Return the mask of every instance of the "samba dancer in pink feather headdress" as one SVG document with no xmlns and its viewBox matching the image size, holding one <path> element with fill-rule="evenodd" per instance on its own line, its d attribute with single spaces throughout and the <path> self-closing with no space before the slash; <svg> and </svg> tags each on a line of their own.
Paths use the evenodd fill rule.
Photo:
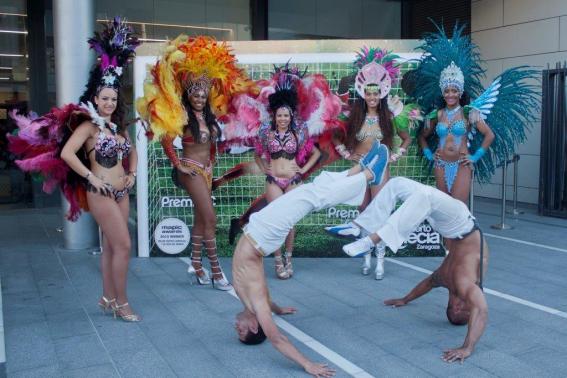
<svg viewBox="0 0 567 378">
<path fill-rule="evenodd" d="M 411 141 L 410 135 L 407 128 L 396 127 L 401 124 L 408 125 L 408 123 L 400 123 L 395 121 L 398 116 L 408 116 L 403 112 L 404 106 L 398 98 L 389 96 L 393 84 L 398 80 L 399 70 L 395 60 L 400 57 L 380 48 L 370 48 L 365 46 L 359 51 L 353 64 L 357 70 L 352 85 L 355 99 L 351 102 L 350 111 L 348 115 L 346 135 L 336 135 L 334 142 L 338 153 L 344 158 L 356 162 L 368 153 L 374 141 L 378 141 L 390 148 L 390 162 L 394 163 L 405 154 Z M 384 258 L 385 250 L 378 245 L 376 252 L 378 260 L 375 272 L 375 279 L 382 279 L 384 274 Z M 347 224 L 325 228 L 332 233 L 347 236 L 351 226 Z M 367 198 L 359 210 L 364 209 L 370 200 L 376 196 L 382 186 L 370 186 L 367 193 Z M 366 253 L 361 270 L 363 275 L 369 274 L 371 253 Z M 393 151 L 394 132 L 400 137 L 402 142 L 397 151 Z M 386 182 L 389 177 L 389 170 L 386 170 Z M 340 97 L 348 95 L 348 91 Z"/>
</svg>

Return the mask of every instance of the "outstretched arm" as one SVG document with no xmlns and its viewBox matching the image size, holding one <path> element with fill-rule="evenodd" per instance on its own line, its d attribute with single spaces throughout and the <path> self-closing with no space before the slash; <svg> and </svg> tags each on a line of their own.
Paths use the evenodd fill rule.
<svg viewBox="0 0 567 378">
<path fill-rule="evenodd" d="M 385 300 L 384 304 L 389 306 L 398 307 L 403 306 L 412 301 L 426 294 L 433 288 L 437 286 L 436 281 L 437 270 L 434 273 L 423 280 L 410 291 L 407 295 L 402 298 Z"/>
<path fill-rule="evenodd" d="M 275 348 L 281 353 L 304 368 L 306 372 L 316 377 L 329 377 L 334 376 L 335 371 L 324 364 L 315 363 L 309 360 L 295 348 L 285 335 L 280 332 L 272 318 L 271 311 L 271 305 L 266 305 L 259 308 L 255 308 L 255 312 L 259 323 L 267 337 Z"/>
<path fill-rule="evenodd" d="M 465 300 L 467 307 L 470 311 L 470 315 L 468 323 L 468 330 L 463 344 L 460 348 L 450 349 L 443 352 L 443 359 L 447 362 L 451 362 L 460 360 L 462 362 L 471 355 L 477 342 L 484 332 L 488 316 L 488 307 L 484 296 L 480 288 L 471 281 L 461 288 L 458 287 L 458 295 Z"/>
</svg>

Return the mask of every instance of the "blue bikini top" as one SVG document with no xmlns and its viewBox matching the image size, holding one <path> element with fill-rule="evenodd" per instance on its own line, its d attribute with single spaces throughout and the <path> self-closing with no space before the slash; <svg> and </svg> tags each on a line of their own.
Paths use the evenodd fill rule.
<svg viewBox="0 0 567 378">
<path fill-rule="evenodd" d="M 438 122 L 436 128 L 436 132 L 440 139 L 440 147 L 443 148 L 445 144 L 446 139 L 449 134 L 453 135 L 456 144 L 458 147 L 461 143 L 461 139 L 467 132 L 465 120 L 461 118 L 453 121 L 449 119 L 449 123 L 442 122 Z"/>
</svg>

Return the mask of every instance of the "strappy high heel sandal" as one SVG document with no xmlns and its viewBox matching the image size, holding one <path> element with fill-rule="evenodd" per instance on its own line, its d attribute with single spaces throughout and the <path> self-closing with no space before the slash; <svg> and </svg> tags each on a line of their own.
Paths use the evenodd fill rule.
<svg viewBox="0 0 567 378">
<path fill-rule="evenodd" d="M 285 254 L 285 269 L 287 273 L 290 278 L 293 276 L 294 272 L 292 264 L 292 252 L 286 251 Z"/>
<path fill-rule="evenodd" d="M 274 257 L 275 261 L 275 270 L 277 278 L 284 280 L 289 278 L 289 275 L 284 265 L 283 260 L 281 255 L 277 255 Z"/>
<path fill-rule="evenodd" d="M 115 298 L 110 300 L 108 299 L 104 296 L 102 296 L 98 303 L 98 305 L 101 309 L 104 315 L 105 314 L 106 316 L 106 312 L 109 311 L 112 313 L 115 306 L 116 299 Z"/>
<path fill-rule="evenodd" d="M 204 246 L 207 251 L 207 255 L 209 259 L 211 267 L 211 279 L 213 287 L 218 290 L 225 291 L 231 290 L 233 287 L 228 280 L 223 272 L 218 258 L 217 253 L 216 239 L 212 239 L 208 240 L 204 240 Z M 220 278 L 217 277 L 220 275 Z"/>
<path fill-rule="evenodd" d="M 115 306 L 114 309 L 114 318 L 116 319 L 117 317 L 127 322 L 140 322 L 142 318 L 138 315 L 133 313 L 131 314 L 122 314 L 121 309 L 127 306 L 129 306 L 129 303 L 127 302 L 121 305 L 119 305 L 117 301 Z"/>
<path fill-rule="evenodd" d="M 190 277 L 190 282 L 192 286 L 195 282 L 200 285 L 207 285 L 211 283 L 210 275 L 207 269 L 202 266 L 202 242 L 203 236 L 193 235 L 191 239 L 192 248 L 191 259 L 191 263 L 189 266 L 187 271 Z"/>
<path fill-rule="evenodd" d="M 207 285 L 211 284 L 211 281 L 209 271 L 205 268 L 203 267 L 196 269 L 192 266 L 194 265 L 190 265 L 187 271 L 190 277 L 190 284 L 193 285 L 196 283 L 200 285 Z"/>
</svg>

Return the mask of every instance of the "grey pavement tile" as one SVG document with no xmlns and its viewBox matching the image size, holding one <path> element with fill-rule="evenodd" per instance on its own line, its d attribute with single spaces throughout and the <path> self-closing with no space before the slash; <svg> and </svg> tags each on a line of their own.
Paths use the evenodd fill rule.
<svg viewBox="0 0 567 378">
<path fill-rule="evenodd" d="M 303 282 L 300 278 L 291 277 L 291 279 L 284 281 L 268 278 L 268 285 L 271 293 L 275 293 L 280 292 L 287 295 L 292 296 L 301 296 L 310 297 L 318 295 L 322 295 L 323 293 L 320 289 L 320 285 L 312 286 Z"/>
<path fill-rule="evenodd" d="M 444 362 L 441 358 L 443 350 L 447 349 L 447 346 L 441 346 L 425 343 L 415 339 L 412 341 L 407 340 L 405 343 L 392 343 L 384 348 L 399 358 L 404 360 L 409 364 L 421 369 L 434 376 L 441 376 L 454 375 L 458 376 L 465 373 L 471 375 L 475 373 L 481 375 L 485 373 L 482 369 L 471 363 L 476 357 L 476 353 L 469 357 L 463 366 L 459 363 L 450 363 Z M 460 342 L 456 342 L 454 345 L 460 345 Z"/>
<path fill-rule="evenodd" d="M 346 329 L 351 329 L 360 327 L 364 325 L 376 323 L 380 321 L 381 315 L 381 309 L 382 305 L 371 304 L 367 304 L 366 306 L 357 307 L 357 312 L 353 314 L 346 314 L 343 316 L 338 316 L 334 318 L 334 321 L 342 327 Z"/>
<path fill-rule="evenodd" d="M 531 323 L 524 321 L 520 319 L 516 319 L 513 323 L 503 324 L 497 328 L 503 332 L 508 333 L 510 336 L 532 341 L 530 343 L 535 343 L 549 347 L 553 349 L 564 349 L 567 343 L 567 339 L 564 334 L 552 331 L 545 332 L 544 330 L 538 327 L 534 327 Z"/>
<path fill-rule="evenodd" d="M 479 345 L 485 346 L 488 349 L 503 352 L 512 355 L 529 351 L 540 345 L 524 336 L 517 335 L 501 328 L 498 324 L 493 327 L 489 322 L 487 329 L 479 341 Z"/>
<path fill-rule="evenodd" d="M 515 357 L 519 358 L 525 363 L 544 371 L 550 376 L 558 376 L 567 373 L 567 360 L 565 357 L 567 354 L 567 350 L 565 349 L 560 350 L 539 346 L 527 352 L 516 354 Z"/>
<path fill-rule="evenodd" d="M 297 297 L 296 300 L 306 307 L 318 312 L 322 316 L 324 316 L 330 319 L 340 319 L 353 314 L 357 313 L 357 309 L 347 305 L 337 299 L 326 296 L 315 296 L 313 297 Z"/>
<path fill-rule="evenodd" d="M 9 374 L 14 371 L 18 371 L 46 366 L 53 366 L 57 364 L 55 349 L 50 337 L 47 324 L 44 320 L 43 322 L 30 323 L 24 325 L 10 326 L 5 323 L 6 362 L 6 370 Z"/>
<path fill-rule="evenodd" d="M 208 378 L 225 377 L 237 377 L 225 366 L 205 348 L 197 341 L 191 346 L 187 347 L 171 347 L 163 356 L 173 371 L 180 377 L 188 377 L 190 376 Z"/>
<path fill-rule="evenodd" d="M 64 338 L 72 336 L 86 335 L 95 333 L 95 329 L 84 311 L 80 310 L 79 311 L 58 313 L 56 314 L 51 314 L 47 316 L 47 321 L 51 337 L 55 340 L 56 339 Z"/>
<path fill-rule="evenodd" d="M 376 303 L 376 297 L 372 295 L 362 292 L 353 291 L 352 289 L 344 287 L 339 287 L 329 294 L 332 297 L 336 299 L 349 306 L 356 307 L 365 306 L 371 303 Z"/>
<path fill-rule="evenodd" d="M 160 302 L 170 302 L 187 300 L 187 295 L 188 285 L 174 281 L 166 273 L 146 276 L 142 276 L 138 279 L 158 298 Z"/>
<path fill-rule="evenodd" d="M 23 293 L 37 291 L 37 287 L 33 273 L 30 271 L 23 270 L 21 271 L 15 271 L 3 272 L 1 273 L 2 281 L 2 292 L 5 294 L 21 294 Z"/>
<path fill-rule="evenodd" d="M 460 371 L 455 374 L 450 374 L 446 376 L 449 378 L 492 378 L 496 376 L 488 371 L 481 368 L 470 369 L 466 367 L 470 366 L 465 361 L 464 368 Z"/>
<path fill-rule="evenodd" d="M 87 283 L 87 284 L 100 281 L 100 271 L 97 267 L 81 264 L 76 264 L 74 265 L 66 265 L 67 271 L 71 280 L 76 284 L 79 285 L 83 283 Z"/>
<path fill-rule="evenodd" d="M 235 334 L 230 337 L 222 336 L 210 337 L 202 340 L 202 343 L 212 355 L 225 365 L 232 374 L 238 377 L 290 376 L 288 374 L 300 373 L 304 374 L 301 368 L 293 362 L 287 359 L 273 348 L 269 343 L 264 343 L 254 346 L 245 345 L 240 343 Z M 306 352 L 305 347 L 292 340 L 298 349 L 313 361 L 323 361 L 322 357 L 313 354 L 310 350 Z"/>
<path fill-rule="evenodd" d="M 196 338 L 205 339 L 212 337 L 220 337 L 231 338 L 236 335 L 234 328 L 235 316 L 231 314 L 226 314 L 220 315 L 210 311 L 197 311 L 191 318 L 179 319 L 187 330 L 189 330 Z"/>
<path fill-rule="evenodd" d="M 172 280 L 179 282 L 188 283 L 189 279 L 187 273 L 188 265 L 176 258 L 157 258 L 161 260 L 155 263 L 162 269 L 162 271 L 169 275 Z M 163 261 L 169 261 L 166 263 Z"/>
<path fill-rule="evenodd" d="M 3 306 L 5 327 L 11 327 L 24 324 L 40 322 L 45 320 L 45 315 L 39 295 L 36 291 L 29 291 L 15 294 L 3 294 Z"/>
<path fill-rule="evenodd" d="M 532 326 L 539 327 L 552 332 L 556 332 L 564 334 L 567 340 L 567 329 L 565 326 L 565 318 L 545 312 L 503 299 L 491 296 L 487 296 L 487 301 L 489 304 L 489 317 L 491 325 L 495 320 L 499 322 L 512 322 L 518 318 L 532 324 Z"/>
<path fill-rule="evenodd" d="M 71 312 L 82 310 L 83 306 L 81 302 L 81 298 L 77 296 L 76 291 L 71 287 L 66 287 L 62 289 L 55 288 L 43 290 L 41 296 L 41 302 L 46 315 Z M 93 298 L 93 302 L 97 300 Z"/>
<path fill-rule="evenodd" d="M 55 340 L 54 345 L 58 361 L 62 370 L 68 370 L 110 363 L 109 357 L 99 339 L 95 334 L 87 335 L 73 336 Z"/>
<path fill-rule="evenodd" d="M 49 264 L 45 264 L 43 263 L 36 266 L 32 265 L 32 268 L 35 279 L 40 282 L 46 281 L 49 282 L 56 282 L 60 281 L 67 280 L 67 277 L 64 270 L 59 261 L 55 260 Z"/>
<path fill-rule="evenodd" d="M 136 305 L 133 301 L 133 307 L 136 311 L 142 318 L 145 323 L 162 322 L 168 322 L 175 321 L 176 319 L 175 315 L 170 312 L 162 303 L 158 302 L 142 302 L 143 303 L 136 302 Z"/>
<path fill-rule="evenodd" d="M 363 364 L 358 365 L 370 374 L 376 377 L 397 377 L 401 378 L 426 377 L 434 377 L 419 367 L 411 364 L 399 357 L 391 354 L 382 354 L 369 359 L 365 360 Z"/>
<path fill-rule="evenodd" d="M 82 368 L 63 371 L 59 376 L 63 378 L 83 378 L 116 377 L 120 377 L 113 365 L 109 364 L 102 364 L 104 365 L 99 365 Z"/>
<path fill-rule="evenodd" d="M 159 351 L 167 350 L 171 347 L 186 347 L 192 345 L 196 340 L 196 336 L 186 327 L 179 321 L 171 321 L 169 322 L 154 322 L 150 323 L 146 322 L 140 322 L 139 326 L 142 331 Z"/>
<path fill-rule="evenodd" d="M 187 299 L 180 301 L 163 303 L 163 306 L 167 309 L 179 319 L 190 318 L 194 312 L 202 311 L 204 312 L 209 310 L 208 306 L 207 306 L 200 301 L 193 297 L 194 291 L 189 291 Z"/>
<path fill-rule="evenodd" d="M 36 280 L 37 286 L 37 290 L 38 288 L 40 294 L 44 294 L 51 295 L 56 294 L 53 292 L 61 292 L 67 294 L 71 294 L 73 291 L 73 285 L 71 281 L 70 282 L 66 276 L 64 277 L 51 279 L 41 280 Z"/>
<path fill-rule="evenodd" d="M 202 304 L 211 311 L 221 314 L 227 312 L 238 311 L 239 305 L 239 300 L 233 297 L 224 291 L 214 289 L 210 286 L 189 286 L 187 290 L 190 295 L 193 298 L 188 300 L 194 300 Z"/>
<path fill-rule="evenodd" d="M 545 371 L 539 367 L 533 366 L 525 362 L 520 358 L 515 357 L 503 351 L 497 350 L 489 350 L 482 352 L 476 353 L 467 360 L 466 363 L 474 364 L 484 370 L 488 371 L 497 376 L 510 377 L 543 377 L 548 376 Z"/>
<path fill-rule="evenodd" d="M 199 342 L 197 337 L 193 333 L 186 329 L 175 332 L 169 331 L 148 333 L 152 343 L 159 352 L 163 355 L 167 355 L 172 349 L 185 348 L 192 346 Z"/>
<path fill-rule="evenodd" d="M 131 259 L 129 268 L 131 273 L 137 276 L 156 275 L 160 275 L 164 274 L 164 271 L 159 264 L 154 263 L 153 259 Z"/>
<path fill-rule="evenodd" d="M 151 341 L 141 328 L 140 328 L 138 323 L 128 323 L 121 320 L 114 319 L 110 316 L 101 316 L 94 318 L 96 329 L 106 349 L 112 354 L 119 352 L 141 349 L 153 349 L 153 345 Z"/>
<path fill-rule="evenodd" d="M 305 332 L 310 336 L 324 345 L 348 359 L 352 362 L 358 364 L 368 359 L 371 359 L 375 356 L 388 353 L 386 351 L 368 340 L 355 335 L 350 330 L 346 329 L 340 324 L 330 321 L 324 318 L 314 318 L 289 322 Z"/>
<path fill-rule="evenodd" d="M 57 378 L 61 377 L 61 372 L 58 365 L 53 365 L 43 366 L 35 368 L 23 370 L 12 372 L 8 375 L 12 378 Z"/>
<path fill-rule="evenodd" d="M 131 377 L 137 378 L 146 377 L 150 378 L 159 377 L 176 377 L 176 375 L 168 364 L 156 349 L 152 348 L 146 348 L 142 349 L 118 351 L 113 354 L 113 358 L 121 376 L 126 378 Z"/>
<path fill-rule="evenodd" d="M 354 327 L 349 328 L 352 334 L 362 338 L 378 346 L 387 345 L 402 340 L 411 338 L 411 334 L 400 327 L 396 327 L 388 323 L 379 321 L 380 322 L 370 322 L 363 324 L 359 323 Z"/>
</svg>

